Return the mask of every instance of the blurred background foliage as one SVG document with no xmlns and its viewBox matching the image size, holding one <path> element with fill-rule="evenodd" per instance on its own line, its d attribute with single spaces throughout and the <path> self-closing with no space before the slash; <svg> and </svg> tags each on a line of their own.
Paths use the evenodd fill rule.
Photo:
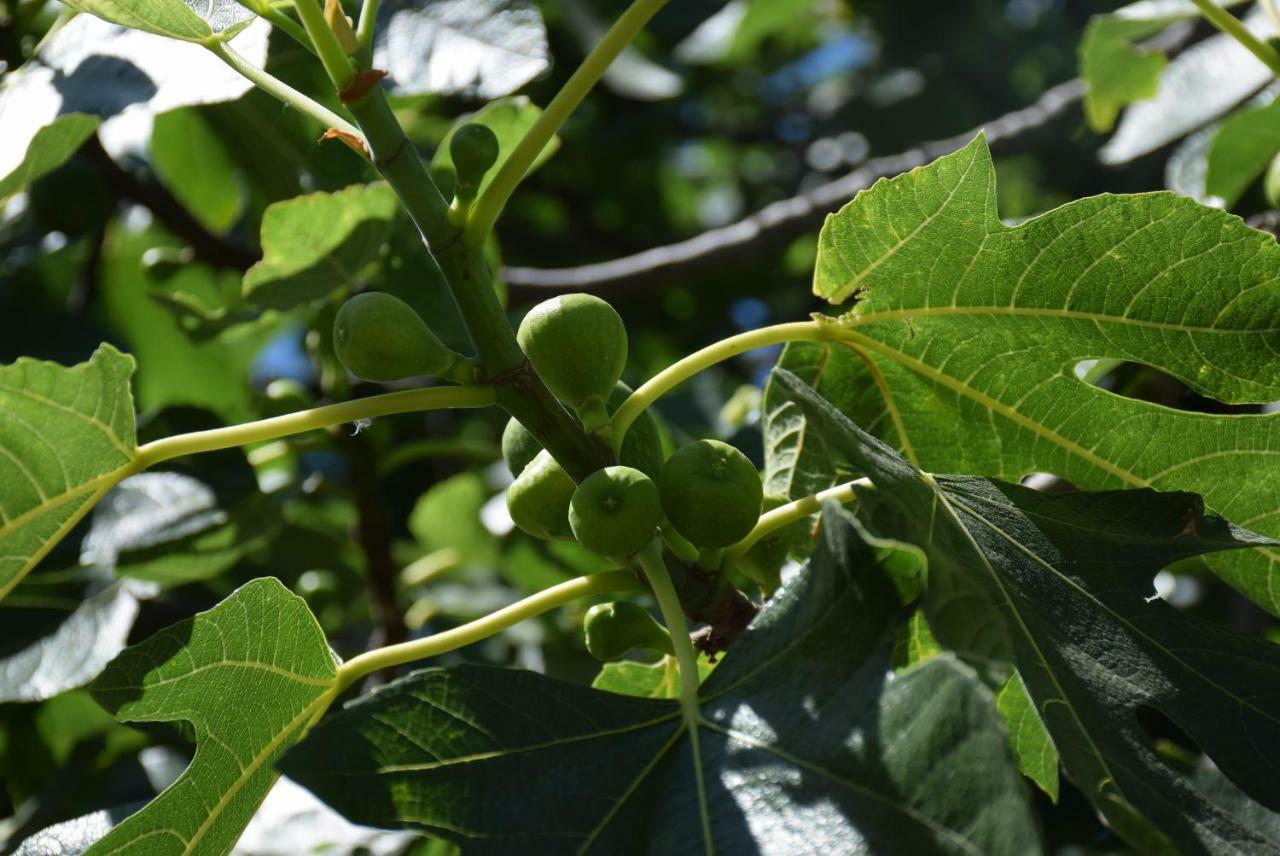
<svg viewBox="0 0 1280 856">
<path fill-rule="evenodd" d="M 185 461 L 98 510 L 0 608 L 0 852 L 44 826 L 100 808 L 145 800 L 181 769 L 189 746 L 176 729 L 119 726 L 77 689 L 91 663 L 215 603 L 249 578 L 274 574 L 307 600 L 339 654 L 448 627 L 603 564 L 573 544 L 537 542 L 511 530 L 500 492 L 509 478 L 499 458 L 500 415 L 441 413 L 399 417 Z M 826 0 L 681 0 L 670 5 L 564 129 L 559 149 L 517 193 L 498 228 L 494 265 L 572 268 L 687 239 L 813 188 L 873 158 L 963 132 L 1035 101 L 1047 88 L 1077 75 L 1076 49 L 1089 17 L 1120 5 L 1106 0 L 969 0 L 945 3 Z M 370 392 L 337 369 L 328 340 L 334 310 L 352 290 L 373 287 L 405 296 L 452 345 L 466 347 L 449 299 L 405 218 L 396 216 L 359 236 L 353 276 L 323 297 L 281 310 L 244 299 L 241 276 L 260 256 L 264 213 L 275 202 L 373 180 L 370 169 L 336 142 L 316 143 L 322 129 L 255 91 L 230 100 L 160 112 L 130 145 L 87 143 L 68 162 L 9 199 L 0 218 L 0 362 L 26 355 L 72 364 L 105 340 L 136 356 L 140 440 L 268 416 Z M 689 351 L 731 333 L 818 310 L 809 290 L 817 230 L 691 272 L 674 271 L 600 292 L 623 314 L 632 336 L 627 381 L 635 384 Z M 998 156 L 1000 214 L 1015 220 L 1092 193 L 1160 189 L 1169 147 L 1116 168 L 1098 162 L 1101 143 L 1076 108 Z M 774 353 L 753 353 L 689 383 L 659 405 L 674 438 L 719 435 L 760 459 L 755 404 Z M 517 665 L 587 683 L 599 668 L 584 652 L 579 627 L 585 604 L 533 621 L 450 657 Z M 624 0 L 539 0 L 550 63 L 517 97 L 545 105 L 604 25 L 624 9 Z M 62 13 L 54 1 L 0 0 L 0 71 L 15 75 Z M 1274 633 L 1274 622 L 1190 566 L 1165 582 L 1186 607 L 1253 633 Z M 1047 835 L 1059 852 L 1119 852 L 1121 847 L 1066 784 L 1058 807 L 1040 795 Z M 457 118 L 486 103 L 463 94 L 405 94 L 393 102 L 413 139 L 429 157 Z M 314 845 L 319 808 L 293 793 L 241 846 L 244 853 L 296 853 Z M 277 33 L 268 53 L 271 72 L 330 103 L 318 63 Z M 322 826 L 328 852 L 434 852 L 435 843 Z M 1167 379 L 1121 366 L 1106 381 L 1116 390 L 1183 407 L 1207 406 Z M 543 293 L 524 285 L 509 292 L 513 321 Z M 38 699 L 20 695 L 34 668 L 51 678 Z M 1235 209 L 1248 216 L 1266 208 L 1256 188 Z M 1178 735 L 1165 723 L 1152 726 L 1176 745 Z M 506 105 L 517 124 L 525 101 Z"/>
</svg>

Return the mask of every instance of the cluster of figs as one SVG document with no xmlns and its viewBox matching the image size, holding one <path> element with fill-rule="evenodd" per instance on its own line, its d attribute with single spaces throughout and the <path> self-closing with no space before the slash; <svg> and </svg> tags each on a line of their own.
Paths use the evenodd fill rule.
<svg viewBox="0 0 1280 856">
<path fill-rule="evenodd" d="M 623 561 L 649 544 L 661 530 L 672 531 L 706 557 L 739 542 L 755 527 L 763 506 L 779 504 L 773 496 L 766 502 L 759 473 L 749 459 L 730 444 L 706 439 L 692 441 L 665 457 L 661 431 L 654 415 L 646 410 L 629 428 L 620 447 L 617 465 L 603 467 L 577 484 L 523 424 L 512 418 L 502 436 L 502 454 L 514 478 L 506 493 L 511 520 L 524 532 L 541 539 L 573 539 L 597 554 Z M 628 337 L 620 316 L 607 302 L 588 294 L 569 294 L 550 299 L 534 307 L 521 322 L 516 339 L 535 370 L 556 398 L 578 416 L 587 431 L 607 430 L 611 415 L 632 392 L 620 379 L 627 359 Z M 349 372 L 368 381 L 385 382 L 425 375 L 457 379 L 456 367 L 469 361 L 443 344 L 410 305 L 388 293 L 366 292 L 348 299 L 336 315 L 333 340 L 337 357 Z M 602 659 L 615 659 L 632 646 L 670 651 L 670 637 L 641 607 L 624 601 L 594 606 L 586 621 L 588 649 Z M 472 194 L 498 155 L 492 132 L 467 132 L 469 124 L 453 135 L 452 154 L 456 172 L 454 193 Z M 748 554 L 745 567 L 775 574 L 783 556 L 761 555 L 771 547 L 767 543 Z"/>
</svg>

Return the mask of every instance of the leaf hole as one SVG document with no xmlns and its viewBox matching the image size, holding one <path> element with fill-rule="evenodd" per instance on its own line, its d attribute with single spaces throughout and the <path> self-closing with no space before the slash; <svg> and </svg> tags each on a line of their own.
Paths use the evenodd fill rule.
<svg viewBox="0 0 1280 856">
<path fill-rule="evenodd" d="M 1086 383 L 1122 397 L 1155 404 L 1187 412 L 1217 414 L 1240 414 L 1259 413 L 1275 405 L 1236 405 L 1224 403 L 1197 393 L 1180 379 L 1164 371 L 1139 362 L 1105 359 L 1091 359 L 1078 362 L 1073 369 L 1076 377 Z"/>
</svg>

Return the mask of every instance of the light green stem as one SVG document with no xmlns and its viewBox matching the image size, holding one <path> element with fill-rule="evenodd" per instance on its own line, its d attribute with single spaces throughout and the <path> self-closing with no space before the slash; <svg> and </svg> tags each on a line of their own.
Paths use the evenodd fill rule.
<svg viewBox="0 0 1280 856">
<path fill-rule="evenodd" d="M 379 4 L 379 0 L 363 0 L 357 24 L 357 38 L 361 46 L 360 59 L 363 66 L 367 68 L 372 67 L 372 58 Z"/>
<path fill-rule="evenodd" d="M 811 496 L 799 499 L 778 507 L 762 515 L 749 534 L 736 544 L 726 549 L 723 559 L 725 565 L 729 565 L 741 558 L 760 540 L 776 530 L 821 511 L 823 503 L 831 499 L 845 504 L 856 500 L 855 487 L 871 487 L 871 481 L 865 477 L 832 487 Z"/>
<path fill-rule="evenodd" d="M 314 55 L 315 49 L 305 31 L 300 24 L 270 3 L 264 3 L 258 6 L 252 7 L 256 14 L 268 21 L 272 26 L 284 32 Z"/>
<path fill-rule="evenodd" d="M 370 418 L 416 411 L 450 408 L 478 408 L 492 405 L 497 401 L 494 389 L 487 386 L 469 387 L 435 387 L 394 392 L 316 408 L 244 424 L 174 436 L 143 445 L 137 451 L 134 463 L 135 469 L 142 469 L 163 461 L 190 454 L 226 449 Z"/>
<path fill-rule="evenodd" d="M 483 246 L 503 207 L 542 151 L 585 97 L 595 86 L 611 63 L 665 4 L 668 0 L 633 0 L 632 4 L 606 33 L 529 129 L 499 168 L 492 181 L 472 208 L 464 234 L 465 244 L 474 247 Z"/>
<path fill-rule="evenodd" d="M 692 645 L 683 609 L 662 556 L 662 541 L 656 538 L 636 554 L 636 559 L 644 573 L 653 591 L 671 637 L 680 673 L 680 702 L 688 720 L 691 716 L 695 724 L 698 711 L 697 689 L 699 681 L 696 652 Z"/>
<path fill-rule="evenodd" d="M 1280 75 L 1280 53 L 1272 46 L 1253 35 L 1242 21 L 1210 0 L 1191 0 L 1204 18 L 1221 31 L 1231 36 L 1272 70 L 1273 74 Z"/>
<path fill-rule="evenodd" d="M 758 329 L 724 339 L 685 357 L 656 375 L 636 390 L 615 410 L 612 420 L 612 438 L 615 450 L 620 449 L 627 430 L 646 408 L 668 391 L 699 372 L 732 357 L 751 350 L 793 341 L 824 341 L 838 339 L 834 325 L 810 321 L 786 323 Z"/>
<path fill-rule="evenodd" d="M 700 711 L 698 695 L 699 677 L 696 652 L 692 644 L 682 607 L 663 558 L 661 539 L 655 538 L 635 556 L 652 588 L 671 638 L 678 667 L 680 684 L 679 701 L 685 726 L 689 733 L 699 800 L 699 812 L 707 852 L 711 852 L 712 839 L 706 802 L 706 792 L 699 737 Z"/>
<path fill-rule="evenodd" d="M 333 128 L 360 140 L 364 139 L 359 129 L 327 108 L 251 63 L 224 42 L 212 41 L 206 45 L 212 52 L 260 89 L 287 105 L 312 118 L 327 128 Z"/>
<path fill-rule="evenodd" d="M 1280 33 L 1280 7 L 1275 0 L 1262 0 L 1262 5 L 1277 32 Z"/>
<path fill-rule="evenodd" d="M 338 685 L 340 691 L 370 673 L 442 654 L 478 642 L 520 622 L 586 596 L 623 591 L 638 591 L 644 588 L 630 570 L 615 570 L 581 577 L 559 584 L 467 624 L 423 638 L 381 648 L 356 656 L 338 668 Z"/>
<path fill-rule="evenodd" d="M 340 93 L 349 86 L 355 76 L 355 67 L 326 21 L 318 0 L 295 0 L 295 6 L 304 27 L 331 81 Z"/>
</svg>

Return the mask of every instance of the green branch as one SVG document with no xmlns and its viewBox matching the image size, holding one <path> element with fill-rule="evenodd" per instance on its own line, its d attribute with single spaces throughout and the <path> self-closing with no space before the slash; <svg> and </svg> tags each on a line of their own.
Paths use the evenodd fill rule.
<svg viewBox="0 0 1280 856">
<path fill-rule="evenodd" d="M 361 7 L 357 24 L 357 38 L 361 46 L 360 59 L 363 66 L 369 69 L 372 65 L 372 58 L 379 5 L 379 0 L 363 0 Z"/>
<path fill-rule="evenodd" d="M 581 577 L 556 585 L 481 618 L 453 629 L 422 638 L 366 652 L 348 661 L 338 668 L 338 686 L 340 691 L 368 674 L 445 653 L 480 641 L 518 623 L 587 596 L 615 592 L 644 590 L 635 575 L 630 570 L 615 570 Z"/>
<path fill-rule="evenodd" d="M 476 201 L 469 215 L 463 241 L 474 247 L 482 246 L 493 228 L 502 209 L 539 155 L 586 96 L 595 86 L 611 63 L 665 4 L 668 0 L 633 0 L 632 4 L 607 32 L 528 130 L 502 165 L 485 191 Z"/>
<path fill-rule="evenodd" d="M 208 49 L 260 89 L 290 107 L 308 116 L 327 128 L 333 128 L 360 140 L 361 136 L 360 130 L 332 111 L 249 62 L 227 44 L 218 39 L 205 44 Z"/>
<path fill-rule="evenodd" d="M 745 352 L 764 347 L 795 341 L 826 341 L 838 339 L 834 325 L 810 321 L 786 323 L 758 329 L 724 339 L 683 358 L 671 366 L 655 375 L 632 393 L 614 413 L 612 420 L 612 438 L 615 450 L 620 449 L 627 430 L 646 408 L 667 392 L 694 375 L 718 363 Z"/>
<path fill-rule="evenodd" d="M 1272 46 L 1253 35 L 1242 21 L 1210 0 L 1191 0 L 1204 18 L 1221 31 L 1231 36 L 1271 69 L 1272 73 L 1280 76 L 1280 53 Z"/>
<path fill-rule="evenodd" d="M 163 461 L 190 454 L 226 449 L 375 417 L 433 409 L 486 407 L 496 403 L 495 389 L 486 386 L 460 387 L 449 386 L 406 390 L 316 408 L 244 424 L 174 436 L 149 443 L 138 448 L 133 465 L 136 469 L 142 469 Z"/>
<path fill-rule="evenodd" d="M 725 550 L 723 557 L 724 565 L 729 566 L 748 552 L 759 541 L 777 530 L 821 511 L 822 504 L 828 500 L 849 503 L 857 500 L 855 487 L 868 488 L 872 486 L 869 479 L 862 478 L 832 487 L 813 495 L 787 503 L 761 515 L 755 527 L 741 541 Z"/>
<path fill-rule="evenodd" d="M 304 27 L 330 79 L 340 93 L 350 85 L 356 74 L 355 67 L 326 21 L 318 0 L 295 0 L 295 6 Z"/>
</svg>

